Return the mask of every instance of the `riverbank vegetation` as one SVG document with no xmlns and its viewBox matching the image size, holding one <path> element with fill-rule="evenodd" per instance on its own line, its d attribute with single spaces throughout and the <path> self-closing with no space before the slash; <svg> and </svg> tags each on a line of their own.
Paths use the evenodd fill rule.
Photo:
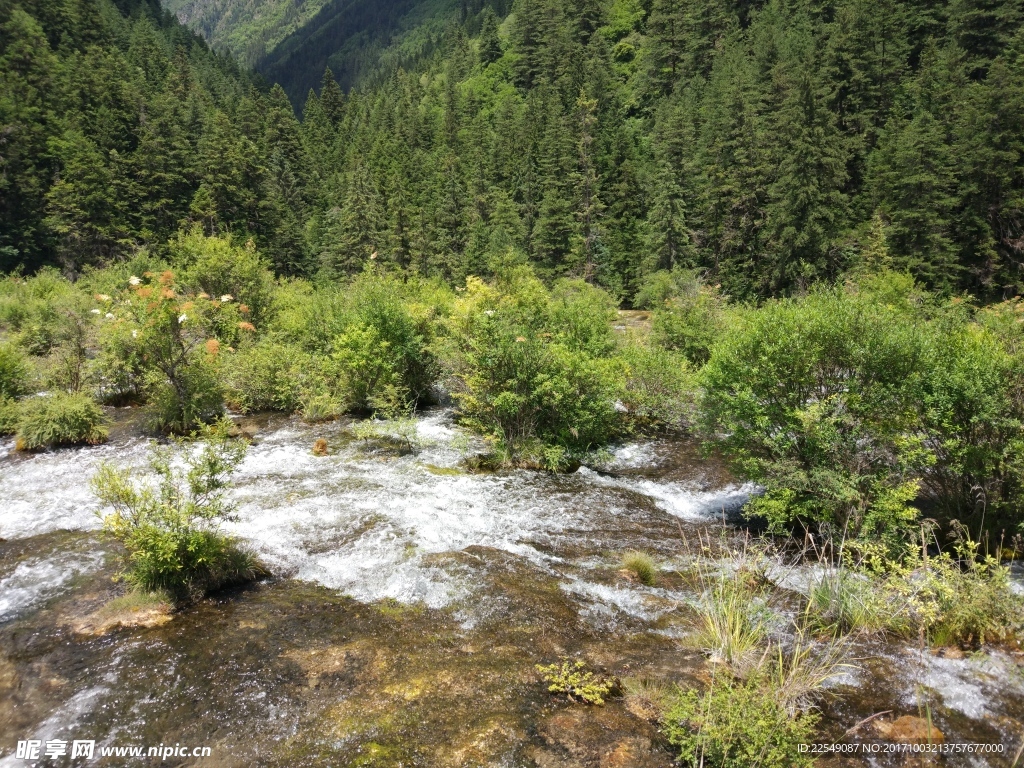
<svg viewBox="0 0 1024 768">
<path fill-rule="evenodd" d="M 463 424 L 487 438 L 491 463 L 564 469 L 623 436 L 671 430 L 690 432 L 728 460 L 737 474 L 764 487 L 746 510 L 776 533 L 808 529 L 843 538 L 845 551 L 861 560 L 902 558 L 920 547 L 922 520 L 959 521 L 991 552 L 1004 532 L 1008 551 L 1023 519 L 1024 443 L 1024 316 L 1019 299 L 981 307 L 968 298 L 929 293 L 905 274 L 883 270 L 853 272 L 837 284 L 814 286 L 800 296 L 751 305 L 733 301 L 692 272 L 657 273 L 650 281 L 651 323 L 618 331 L 615 301 L 600 288 L 581 280 L 542 281 L 527 264 L 513 263 L 491 282 L 471 277 L 461 286 L 404 274 L 373 263 L 348 282 L 277 278 L 257 248 L 193 229 L 176 236 L 169 261 L 143 253 L 109 269 L 88 270 L 74 283 L 46 270 L 32 277 L 11 276 L 0 282 L 0 377 L 6 431 L 23 431 L 25 447 L 102 440 L 101 414 L 87 403 L 142 405 L 155 433 L 186 434 L 232 410 L 295 412 L 311 422 L 351 415 L 392 419 L 450 397 Z M 50 437 L 40 434 L 40 419 L 66 424 Z"/>
</svg>

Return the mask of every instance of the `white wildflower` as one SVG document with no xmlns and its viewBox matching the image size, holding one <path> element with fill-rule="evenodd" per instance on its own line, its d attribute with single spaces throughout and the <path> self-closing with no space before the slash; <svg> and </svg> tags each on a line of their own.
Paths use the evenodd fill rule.
<svg viewBox="0 0 1024 768">
<path fill-rule="evenodd" d="M 115 319 L 115 318 L 114 314 L 108 312 L 108 313 L 105 314 L 105 318 L 109 320 L 111 320 Z"/>
<path fill-rule="evenodd" d="M 97 315 L 101 314 L 101 311 L 98 309 L 91 309 L 90 312 Z"/>
<path fill-rule="evenodd" d="M 133 330 L 132 333 L 132 338 L 137 338 L 139 333 L 138 330 Z"/>
<path fill-rule="evenodd" d="M 129 279 L 129 284 L 133 286 L 137 286 L 141 283 L 141 279 L 133 274 Z"/>
<path fill-rule="evenodd" d="M 220 297 L 220 301 L 223 302 L 229 302 L 233 300 L 233 296 L 229 294 L 225 294 Z"/>
<path fill-rule="evenodd" d="M 183 324 L 187 319 L 187 315 L 183 313 L 178 318 L 178 320 L 179 324 Z"/>
<path fill-rule="evenodd" d="M 484 314 L 490 317 L 494 315 L 496 311 L 492 310 L 487 310 L 483 312 L 485 313 Z"/>
</svg>

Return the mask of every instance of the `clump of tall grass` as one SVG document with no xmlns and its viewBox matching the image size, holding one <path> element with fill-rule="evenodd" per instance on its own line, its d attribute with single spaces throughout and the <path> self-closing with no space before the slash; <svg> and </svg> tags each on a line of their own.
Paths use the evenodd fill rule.
<svg viewBox="0 0 1024 768">
<path fill-rule="evenodd" d="M 819 631 L 838 635 L 852 633 L 872 634 L 883 633 L 906 635 L 911 629 L 911 619 L 906 601 L 893 592 L 880 587 L 878 583 L 867 576 L 840 565 L 828 568 L 820 580 L 810 586 L 807 607 L 810 624 Z"/>
<path fill-rule="evenodd" d="M 812 586 L 808 595 L 807 610 L 811 625 L 820 631 L 841 634 L 854 632 L 890 634 L 903 637 L 917 636 L 923 644 L 977 646 L 987 642 L 1010 640 L 1022 631 L 1024 600 L 1010 589 L 1009 572 L 1001 563 L 999 554 L 981 556 L 979 547 L 962 526 L 954 526 L 952 549 L 929 555 L 926 546 L 906 549 L 901 557 L 895 558 L 875 554 L 870 544 L 858 544 L 861 564 L 850 565 L 842 546 L 838 563 L 828 567 L 822 579 Z"/>
<path fill-rule="evenodd" d="M 654 559 L 649 553 L 638 550 L 629 550 L 622 555 L 620 561 L 622 569 L 633 575 L 639 583 L 648 586 L 652 586 L 657 582 L 658 567 Z"/>
<path fill-rule="evenodd" d="M 646 678 L 628 677 L 621 680 L 621 684 L 626 708 L 636 716 L 649 721 L 659 721 L 673 702 L 673 691 L 671 687 L 659 681 Z"/>
<path fill-rule="evenodd" d="M 764 553 L 746 544 L 741 551 L 735 554 L 736 561 L 731 568 L 714 567 L 701 557 L 696 560 L 695 569 L 701 597 L 697 607 L 697 627 L 690 640 L 697 647 L 704 651 L 712 661 L 726 665 L 740 675 L 757 663 L 760 648 L 767 639 L 775 616 L 770 605 L 771 592 L 768 588 L 769 582 L 764 576 Z"/>
</svg>

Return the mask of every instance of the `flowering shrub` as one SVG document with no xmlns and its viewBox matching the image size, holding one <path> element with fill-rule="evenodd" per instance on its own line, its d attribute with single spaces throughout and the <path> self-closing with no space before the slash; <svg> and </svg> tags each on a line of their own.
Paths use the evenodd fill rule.
<svg viewBox="0 0 1024 768">
<path fill-rule="evenodd" d="M 101 338 L 111 367 L 125 372 L 122 381 L 107 381 L 108 387 L 137 387 L 143 392 L 150 405 L 154 426 L 163 432 L 187 433 L 200 424 L 212 421 L 223 411 L 223 396 L 216 372 L 224 337 L 234 338 L 243 323 L 237 303 L 229 297 L 212 297 L 204 293 L 194 294 L 183 293 L 172 270 L 158 274 L 148 273 L 130 278 L 128 286 L 114 303 Z"/>
</svg>

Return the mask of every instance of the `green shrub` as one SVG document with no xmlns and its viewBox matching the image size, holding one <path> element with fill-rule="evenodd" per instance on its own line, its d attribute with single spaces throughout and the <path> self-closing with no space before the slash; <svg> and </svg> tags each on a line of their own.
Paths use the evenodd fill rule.
<svg viewBox="0 0 1024 768">
<path fill-rule="evenodd" d="M 56 342 L 61 320 L 59 309 L 81 299 L 83 295 L 54 268 L 44 268 L 30 278 L 13 276 L 0 280 L 0 326 L 6 326 L 20 347 L 32 355 L 47 355 Z"/>
<path fill-rule="evenodd" d="M 614 300 L 607 292 L 580 279 L 564 279 L 556 282 L 552 290 L 547 324 L 556 339 L 573 351 L 584 352 L 593 357 L 607 356 L 614 350 L 615 342 L 612 330 L 612 323 L 617 316 Z"/>
<path fill-rule="evenodd" d="M 293 346 L 269 339 L 262 339 L 256 343 L 244 345 L 234 354 L 229 353 L 222 356 L 222 379 L 225 389 L 225 398 L 232 408 L 246 414 L 262 411 L 276 411 L 292 413 L 300 409 L 301 380 L 309 369 L 311 362 L 307 354 Z"/>
<path fill-rule="evenodd" d="M 733 463 L 739 473 L 762 484 L 767 490 L 748 505 L 748 513 L 765 517 L 776 530 L 800 520 L 810 524 L 828 522 L 856 536 L 867 519 L 872 533 L 897 537 L 917 515 L 908 505 L 912 479 L 934 461 L 920 427 L 926 380 L 934 364 L 934 333 L 922 320 L 867 293 L 837 289 L 819 289 L 800 299 L 772 301 L 731 327 L 717 344 L 700 377 L 703 386 L 702 415 L 706 435 Z"/>
<path fill-rule="evenodd" d="M 223 391 L 216 372 L 212 364 L 198 356 L 165 374 L 161 371 L 149 371 L 146 380 L 146 388 L 150 425 L 157 431 L 169 434 L 185 434 L 201 425 L 211 423 L 224 413 Z"/>
<path fill-rule="evenodd" d="M 272 305 L 274 285 L 273 276 L 266 261 L 257 251 L 251 239 L 241 247 L 233 244 L 230 237 L 207 237 L 198 225 L 186 232 L 181 232 L 170 244 L 171 259 L 180 272 L 180 283 L 194 294 L 204 293 L 215 300 L 228 295 L 230 300 L 237 303 L 244 318 L 262 330 L 264 323 L 268 320 Z"/>
<path fill-rule="evenodd" d="M 412 402 L 411 394 L 405 385 L 401 370 L 401 353 L 393 348 L 393 344 L 378 327 L 360 322 L 351 326 L 335 339 L 332 357 L 333 369 L 346 393 L 346 401 L 355 409 L 362 412 L 378 413 L 385 417 L 394 415 Z"/>
<path fill-rule="evenodd" d="M 588 668 L 586 663 L 581 659 L 571 660 L 567 657 L 562 657 L 559 664 L 546 665 L 536 665 L 536 669 L 548 685 L 549 692 L 565 694 L 572 701 L 579 700 L 589 704 L 602 705 L 615 684 L 610 680 L 600 678 Z"/>
<path fill-rule="evenodd" d="M 20 414 L 20 402 L 7 398 L 0 398 L 0 435 L 11 435 L 16 433 Z"/>
<path fill-rule="evenodd" d="M 468 280 L 465 297 L 459 302 L 452 320 L 456 397 L 464 423 L 496 440 L 498 452 L 510 461 L 563 467 L 570 458 L 607 442 L 618 430 L 619 420 L 613 404 L 621 387 L 621 365 L 615 360 L 597 357 L 563 343 L 549 323 L 550 296 L 530 272 L 521 270 L 496 286 L 488 286 L 475 279 Z"/>
<path fill-rule="evenodd" d="M 638 429 L 678 429 L 692 419 L 695 410 L 696 384 L 687 361 L 682 355 L 642 343 L 630 342 L 619 348 L 618 357 L 624 364 L 624 383 L 619 399 L 627 411 L 630 419 Z"/>
<path fill-rule="evenodd" d="M 813 765 L 813 757 L 799 752 L 798 747 L 813 741 L 818 716 L 810 712 L 790 712 L 775 690 L 762 675 L 754 675 L 746 681 L 737 681 L 721 674 L 715 676 L 705 691 L 690 689 L 679 692 L 664 718 L 663 727 L 670 743 L 677 748 L 681 764 L 689 766 L 713 765 L 725 768 L 787 768 Z"/>
<path fill-rule="evenodd" d="M 148 591 L 164 590 L 179 601 L 195 600 L 210 591 L 224 585 L 252 580 L 263 572 L 255 557 L 219 531 L 220 522 L 230 517 L 232 510 L 226 498 L 230 475 L 244 458 L 247 443 L 227 437 L 230 422 L 222 422 L 196 436 L 203 442 L 188 442 L 179 438 L 171 446 L 152 448 L 149 464 L 156 485 L 135 482 L 135 471 L 118 469 L 109 464 L 103 465 L 92 479 L 93 489 L 103 503 L 113 508 L 104 518 L 104 530 L 124 546 L 123 578 L 137 589 Z"/>
<path fill-rule="evenodd" d="M 106 379 L 104 392 L 140 385 L 150 406 L 151 421 L 156 429 L 169 433 L 185 434 L 217 418 L 223 411 L 223 392 L 217 376 L 218 359 L 227 338 L 254 332 L 252 324 L 243 319 L 237 302 L 207 296 L 182 293 L 173 273 L 167 270 L 159 275 L 133 276 L 113 308 L 108 323 L 113 329 L 102 333 L 104 368 L 124 371 L 123 379 Z"/>
<path fill-rule="evenodd" d="M 931 438 L 928 442 L 935 454 L 935 465 L 922 477 L 924 486 L 946 517 L 973 521 L 971 527 L 985 523 L 994 532 L 1024 524 L 1024 324 L 1020 323 L 1023 304 L 1016 300 L 981 310 L 973 323 L 956 313 L 944 320 L 937 343 L 942 357 L 926 381 L 925 406 L 925 426 Z"/>
<path fill-rule="evenodd" d="M 17 423 L 17 446 L 19 450 L 35 450 L 65 445 L 104 443 L 108 435 L 102 411 L 91 398 L 83 394 L 54 393 L 47 396 L 31 398 L 21 403 Z"/>
<path fill-rule="evenodd" d="M 701 366 L 709 359 L 712 347 L 727 325 L 726 302 L 717 286 L 707 286 L 693 271 L 678 270 L 670 273 L 660 272 L 649 277 L 637 297 L 638 305 L 653 308 L 652 327 L 654 341 L 666 349 L 677 351 L 695 366 Z"/>
<path fill-rule="evenodd" d="M 448 300 L 446 292 L 432 283 L 397 279 L 370 266 L 348 286 L 320 285 L 315 290 L 297 281 L 286 284 L 279 294 L 278 308 L 274 326 L 286 340 L 301 346 L 309 352 L 333 361 L 319 370 L 325 381 L 306 386 L 307 396 L 321 401 L 323 392 L 329 392 L 335 400 L 345 401 L 345 407 L 364 413 L 381 412 L 385 414 L 430 400 L 441 369 L 433 351 L 435 330 L 439 310 Z"/>
<path fill-rule="evenodd" d="M 915 549 L 899 563 L 869 557 L 867 561 L 878 583 L 878 588 L 902 603 L 908 620 L 906 635 L 915 634 L 937 645 L 977 646 L 987 642 L 1013 640 L 1024 628 L 1024 599 L 1010 589 L 1009 569 L 1002 565 L 996 556 L 980 554 L 978 544 L 971 539 L 961 524 L 954 525 L 955 543 L 951 551 L 944 551 L 935 557 Z"/>
<path fill-rule="evenodd" d="M 11 343 L 0 343 L 0 400 L 16 398 L 28 393 L 29 388 L 29 365 L 23 353 Z"/>
</svg>

